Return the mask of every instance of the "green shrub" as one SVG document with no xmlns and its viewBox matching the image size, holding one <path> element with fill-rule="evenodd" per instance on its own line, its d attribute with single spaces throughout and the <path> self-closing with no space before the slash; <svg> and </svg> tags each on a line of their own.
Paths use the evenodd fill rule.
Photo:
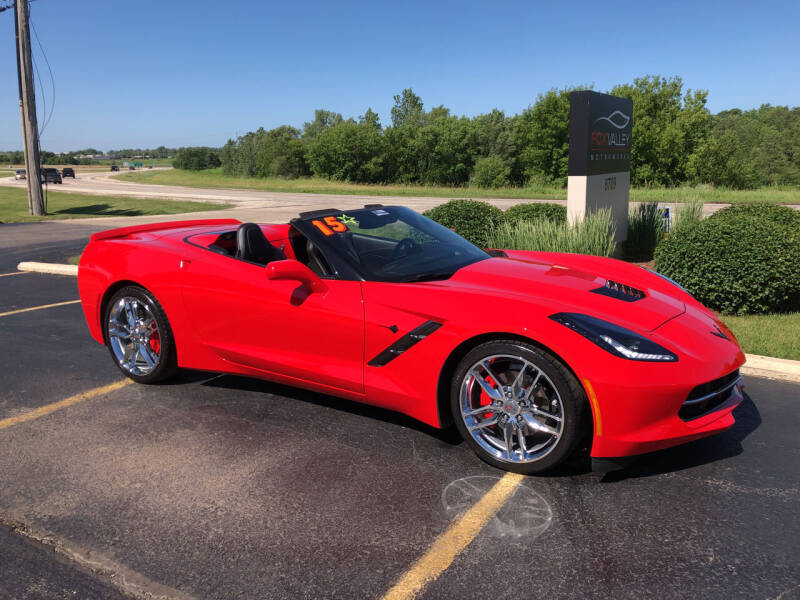
<svg viewBox="0 0 800 600">
<path fill-rule="evenodd" d="M 655 265 L 656 270 L 680 283 L 701 302 L 714 309 L 730 314 L 754 314 L 800 310 L 800 228 L 775 222 L 750 214 L 729 214 L 725 216 L 705 219 L 694 226 L 681 229 L 670 235 L 656 248 Z"/>
<path fill-rule="evenodd" d="M 732 205 L 722 209 L 713 214 L 711 218 L 716 220 L 721 219 L 734 218 L 740 216 L 750 216 L 764 221 L 800 227 L 800 212 L 788 207 L 782 206 L 767 202 L 755 202 L 753 203 L 744 203 Z"/>
<path fill-rule="evenodd" d="M 503 211 L 485 202 L 468 199 L 454 199 L 425 212 L 425 216 L 453 230 L 460 235 L 477 246 L 483 248 L 487 247 L 489 233 L 505 220 Z"/>
<path fill-rule="evenodd" d="M 675 214 L 671 229 L 671 233 L 673 233 L 691 226 L 702 220 L 702 213 L 704 204 L 702 200 L 697 198 L 691 198 L 685 202 L 678 204 L 675 210 Z"/>
<path fill-rule="evenodd" d="M 632 208 L 628 213 L 628 238 L 622 244 L 622 250 L 628 258 L 634 258 L 640 260 L 650 260 L 653 256 L 653 251 L 664 236 L 664 210 L 657 207 L 659 202 L 642 202 L 636 208 Z"/>
<path fill-rule="evenodd" d="M 524 220 L 503 223 L 494 229 L 489 236 L 488 247 L 501 249 L 544 251 L 589 254 L 601 256 L 611 256 L 615 250 L 614 231 L 610 210 L 604 209 L 593 214 L 589 214 L 574 226 L 569 226 L 566 221 L 554 222 L 544 219 L 532 221 Z"/>
<path fill-rule="evenodd" d="M 567 218 L 567 211 L 566 206 L 550 203 L 525 203 L 514 205 L 505 211 L 505 217 L 508 222 L 513 223 L 520 221 L 528 221 L 547 220 L 556 223 L 565 223 Z"/>
<path fill-rule="evenodd" d="M 500 157 L 494 156 L 487 156 L 477 160 L 473 169 L 472 180 L 472 184 L 479 187 L 490 188 L 498 188 L 508 185 L 511 169 Z"/>
</svg>

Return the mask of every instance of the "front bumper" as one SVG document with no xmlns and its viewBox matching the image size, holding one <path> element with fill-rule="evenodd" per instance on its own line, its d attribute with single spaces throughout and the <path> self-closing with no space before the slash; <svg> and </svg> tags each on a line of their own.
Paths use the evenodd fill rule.
<svg viewBox="0 0 800 600">
<path fill-rule="evenodd" d="M 732 411 L 743 401 L 743 387 L 737 371 L 744 362 L 744 355 L 734 340 L 721 339 L 708 333 L 713 317 L 697 312 L 689 313 L 668 322 L 650 334 L 653 340 L 678 353 L 680 361 L 668 364 L 638 363 L 616 359 L 618 368 L 611 370 L 592 369 L 582 381 L 592 404 L 595 428 L 591 454 L 593 458 L 616 458 L 646 453 L 678 445 L 724 431 L 735 423 Z"/>
<path fill-rule="evenodd" d="M 698 417 L 688 420 L 680 419 L 677 409 L 673 415 L 655 419 L 642 418 L 639 426 L 628 427 L 625 432 L 607 431 L 595 436 L 591 454 L 592 458 L 615 458 L 647 453 L 682 444 L 724 431 L 734 425 L 735 421 L 732 412 L 743 400 L 743 385 L 739 381 L 726 391 L 724 399 L 714 408 Z M 682 406 L 684 402 L 678 402 L 677 406 Z"/>
</svg>

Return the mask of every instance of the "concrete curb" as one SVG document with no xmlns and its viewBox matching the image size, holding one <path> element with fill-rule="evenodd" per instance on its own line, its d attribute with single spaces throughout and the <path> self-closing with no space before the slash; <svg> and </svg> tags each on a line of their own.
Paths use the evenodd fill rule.
<svg viewBox="0 0 800 600">
<path fill-rule="evenodd" d="M 746 363 L 740 370 L 742 374 L 747 375 L 796 382 L 800 383 L 800 361 L 776 358 L 750 354 L 746 354 Z"/>
<path fill-rule="evenodd" d="M 34 272 L 59 275 L 76 276 L 78 275 L 78 266 L 65 264 L 34 262 L 20 262 L 17 267 L 19 271 Z"/>
<path fill-rule="evenodd" d="M 746 358 L 747 362 L 740 370 L 742 374 L 747 375 L 796 382 L 800 383 L 800 361 L 768 357 L 759 355 L 747 354 Z M 33 262 L 20 262 L 17 268 L 22 271 L 72 276 L 78 276 L 78 266 L 64 264 Z"/>
</svg>

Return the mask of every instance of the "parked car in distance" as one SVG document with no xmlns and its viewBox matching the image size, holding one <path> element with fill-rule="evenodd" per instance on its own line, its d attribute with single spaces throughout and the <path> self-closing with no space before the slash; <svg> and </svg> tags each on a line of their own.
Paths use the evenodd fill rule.
<svg viewBox="0 0 800 600">
<path fill-rule="evenodd" d="M 129 166 L 129 170 L 132 171 L 136 170 L 135 169 L 135 166 Z"/>
<path fill-rule="evenodd" d="M 51 183 L 62 184 L 62 178 L 58 170 L 54 168 L 43 168 L 41 176 L 42 180 L 42 183 Z"/>
<path fill-rule="evenodd" d="M 17 169 L 14 176 L 16 180 L 22 180 L 26 179 L 26 170 L 24 169 Z"/>
<path fill-rule="evenodd" d="M 110 171 L 114 172 L 115 171 L 119 171 L 120 169 L 118 165 L 111 165 Z"/>
<path fill-rule="evenodd" d="M 74 179 L 75 177 L 75 172 L 73 168 L 68 168 L 68 167 L 62 169 L 62 177 L 70 177 Z"/>
</svg>

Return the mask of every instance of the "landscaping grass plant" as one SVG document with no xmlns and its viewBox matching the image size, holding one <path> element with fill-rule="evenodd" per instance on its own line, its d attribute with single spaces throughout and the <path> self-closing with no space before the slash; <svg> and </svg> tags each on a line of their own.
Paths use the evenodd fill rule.
<svg viewBox="0 0 800 600">
<path fill-rule="evenodd" d="M 701 221 L 703 217 L 703 202 L 697 198 L 691 198 L 684 203 L 678 205 L 675 211 L 675 215 L 669 232 L 674 233 L 691 226 Z"/>
<path fill-rule="evenodd" d="M 652 260 L 654 250 L 665 234 L 664 211 L 658 207 L 658 202 L 645 202 L 630 208 L 628 216 L 628 229 L 627 238 L 622 244 L 623 251 L 627 257 L 638 260 Z"/>
<path fill-rule="evenodd" d="M 543 251 L 588 254 L 600 256 L 611 256 L 615 250 L 614 231 L 610 210 L 604 209 L 592 214 L 586 215 L 583 220 L 571 226 L 564 222 L 555 223 L 548 220 L 505 222 L 493 229 L 488 237 L 488 248 L 501 249 Z"/>
<path fill-rule="evenodd" d="M 23 188 L 14 188 L 2 186 L 0 190 L 0 223 L 36 221 L 58 219 L 68 219 L 94 217 L 156 215 L 218 210 L 231 207 L 226 204 L 220 204 L 162 199 L 145 199 L 129 197 L 111 197 L 48 191 L 47 198 L 47 216 L 31 216 L 28 211 L 27 191 Z"/>
</svg>

